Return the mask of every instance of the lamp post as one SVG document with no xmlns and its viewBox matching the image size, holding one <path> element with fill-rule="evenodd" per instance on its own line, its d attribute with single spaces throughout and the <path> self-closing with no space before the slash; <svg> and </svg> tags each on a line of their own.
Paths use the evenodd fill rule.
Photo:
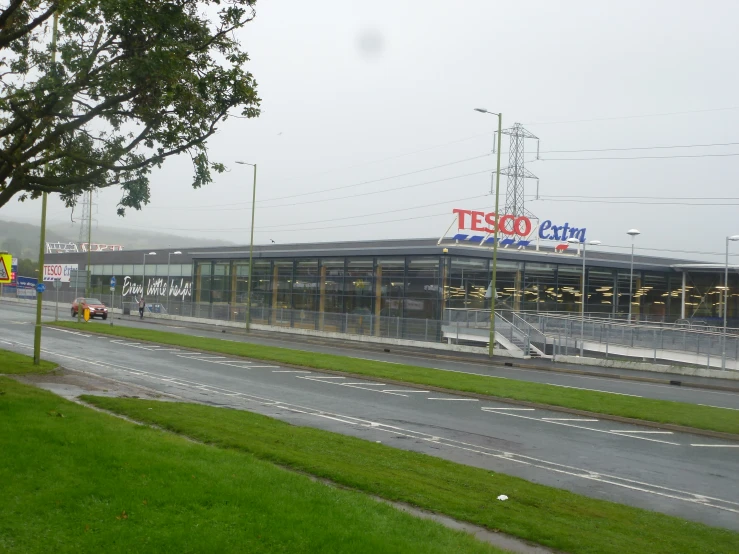
<svg viewBox="0 0 739 554">
<path fill-rule="evenodd" d="M 474 108 L 478 112 L 498 116 L 498 141 L 495 190 L 495 214 L 494 237 L 492 262 L 491 291 L 491 303 L 489 347 L 489 358 L 493 356 L 495 337 L 495 306 L 497 295 L 497 257 L 499 230 L 499 202 L 500 180 L 501 147 L 502 127 L 502 113 L 491 112 L 482 108 Z"/>
<path fill-rule="evenodd" d="M 722 361 L 722 370 L 726 370 L 726 352 L 727 330 L 728 297 L 728 278 L 729 256 L 729 241 L 739 241 L 739 235 L 726 236 L 725 276 L 724 277 L 724 292 L 723 315 L 723 338 Z"/>
<path fill-rule="evenodd" d="M 580 349 L 580 357 L 583 357 L 584 353 L 584 330 L 585 308 L 585 304 L 587 296 L 586 287 L 586 266 L 585 259 L 586 247 L 588 244 L 593 246 L 601 244 L 601 241 L 595 240 L 586 242 L 582 242 L 576 238 L 572 237 L 567 240 L 568 243 L 575 244 L 582 244 L 582 272 L 581 295 L 581 326 Z"/>
<path fill-rule="evenodd" d="M 141 297 L 145 297 L 146 295 L 146 284 L 145 280 L 146 268 L 146 257 L 147 255 L 151 256 L 155 256 L 156 254 L 157 253 L 152 251 L 147 254 L 145 253 L 143 256 L 143 265 L 142 288 L 142 292 Z"/>
<path fill-rule="evenodd" d="M 167 284 L 165 290 L 167 300 L 166 309 L 169 314 L 169 308 L 170 286 L 170 261 L 171 255 L 180 255 L 183 253 L 180 251 L 176 251 L 168 253 L 167 272 Z"/>
<path fill-rule="evenodd" d="M 631 323 L 632 315 L 632 304 L 633 282 L 634 249 L 635 237 L 641 234 L 639 230 L 635 229 L 631 229 L 627 231 L 627 234 L 631 236 L 632 240 L 631 253 L 630 272 L 629 291 L 628 319 L 629 324 Z"/>
<path fill-rule="evenodd" d="M 247 290 L 247 304 L 245 320 L 246 328 L 246 332 L 250 331 L 251 292 L 252 288 L 253 256 L 253 242 L 254 228 L 255 212 L 256 190 L 256 184 L 257 164 L 253 164 L 241 161 L 236 161 L 237 164 L 253 166 L 253 181 L 251 227 L 249 257 L 249 268 Z"/>
<path fill-rule="evenodd" d="M 41 325 L 42 311 L 43 293 L 37 291 L 37 298 L 34 332 L 33 365 L 40 365 L 41 341 L 42 329 Z M 43 284 L 44 268 L 45 241 L 46 227 L 47 201 L 48 194 L 45 190 L 42 194 L 42 205 L 40 235 L 39 261 L 38 268 L 39 275 L 38 282 Z M 54 11 L 51 42 L 52 58 L 52 65 L 56 64 L 59 11 Z"/>
</svg>

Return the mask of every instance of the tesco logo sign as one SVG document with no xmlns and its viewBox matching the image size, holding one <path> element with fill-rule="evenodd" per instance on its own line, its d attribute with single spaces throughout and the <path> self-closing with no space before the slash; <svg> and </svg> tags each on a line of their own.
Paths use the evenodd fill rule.
<svg viewBox="0 0 739 554">
<path fill-rule="evenodd" d="M 572 226 L 567 222 L 561 225 L 555 223 L 551 220 L 547 219 L 536 225 L 528 216 L 500 215 L 499 220 L 499 233 L 510 238 L 530 238 L 536 230 L 540 239 L 564 242 L 571 238 L 575 238 L 582 243 L 586 241 L 586 228 Z M 459 231 L 466 230 L 489 234 L 495 234 L 495 225 L 496 213 L 461 209 L 453 209 L 453 213 L 457 216 Z"/>
<path fill-rule="evenodd" d="M 43 281 L 53 281 L 70 282 L 71 276 L 71 272 L 78 270 L 78 264 L 44 264 L 44 268 Z"/>
</svg>

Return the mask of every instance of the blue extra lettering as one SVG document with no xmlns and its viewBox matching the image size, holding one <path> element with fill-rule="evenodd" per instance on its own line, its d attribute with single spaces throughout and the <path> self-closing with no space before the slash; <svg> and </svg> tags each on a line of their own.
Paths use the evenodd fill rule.
<svg viewBox="0 0 739 554">
<path fill-rule="evenodd" d="M 549 220 L 545 220 L 540 224 L 539 231 L 539 237 L 543 239 L 551 239 L 552 237 L 544 233 L 546 231 L 552 227 L 552 222 Z"/>
</svg>

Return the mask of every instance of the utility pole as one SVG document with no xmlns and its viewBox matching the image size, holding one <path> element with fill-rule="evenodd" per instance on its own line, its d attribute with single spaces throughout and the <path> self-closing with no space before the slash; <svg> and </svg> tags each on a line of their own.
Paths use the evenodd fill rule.
<svg viewBox="0 0 739 554">
<path fill-rule="evenodd" d="M 525 209 L 525 179 L 537 179 L 537 198 L 538 196 L 538 177 L 525 168 L 525 139 L 533 139 L 537 141 L 537 160 L 539 156 L 539 138 L 527 130 L 518 122 L 512 127 L 501 132 L 510 136 L 509 157 L 509 165 L 500 172 L 508 176 L 506 194 L 505 215 L 520 216 L 533 215 Z"/>
<path fill-rule="evenodd" d="M 37 292 L 36 320 L 34 331 L 34 344 L 33 361 L 34 365 L 40 365 L 41 337 L 41 321 L 43 297 L 43 293 Z M 42 207 L 39 256 L 39 271 L 38 271 L 40 282 L 43 283 L 44 269 L 45 239 L 47 203 L 48 196 L 47 192 L 42 192 Z M 58 27 L 58 11 L 54 11 L 53 20 L 51 45 L 52 55 L 52 67 L 56 62 Z"/>
</svg>

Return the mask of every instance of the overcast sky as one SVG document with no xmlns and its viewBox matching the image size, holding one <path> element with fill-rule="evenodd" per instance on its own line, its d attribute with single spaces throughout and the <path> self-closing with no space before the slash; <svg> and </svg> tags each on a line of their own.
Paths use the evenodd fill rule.
<svg viewBox="0 0 739 554">
<path fill-rule="evenodd" d="M 249 243 L 251 167 L 233 164 L 237 159 L 258 164 L 256 243 L 439 237 L 452 221 L 451 209 L 492 207 L 489 171 L 496 166 L 491 147 L 496 118 L 473 111 L 476 106 L 503 113 L 505 128 L 518 121 L 541 139 L 541 159 L 526 166 L 540 178 L 540 194 L 549 200 L 528 201 L 527 208 L 539 217 L 588 229 L 588 239 L 627 248 L 627 229 L 639 228 L 638 247 L 723 253 L 725 235 L 739 233 L 739 156 L 716 156 L 739 152 L 739 114 L 736 23 L 739 19 L 739 3 L 726 0 L 691 4 L 660 1 L 585 2 L 381 0 L 372 3 L 343 0 L 260 0 L 256 19 L 241 33 L 263 101 L 260 119 L 229 119 L 210 142 L 212 160 L 225 162 L 230 170 L 205 189 L 190 189 L 191 167 L 185 157 L 170 160 L 152 174 L 152 203 L 140 213 L 130 212 L 123 220 L 115 215 L 119 190 L 100 192 L 96 217 L 100 225 L 130 226 Z M 41 202 L 11 203 L 0 211 L 0 216 L 38 221 Z M 69 226 L 69 213 L 57 199 L 50 200 L 49 221 L 61 230 Z M 573 158 L 638 157 L 691 156 L 666 158 L 569 161 Z M 733 143 L 737 145 L 630 150 L 649 147 Z M 508 137 L 503 138 L 503 166 L 507 165 Z M 366 184 L 317 194 L 308 193 L 362 183 Z M 530 142 L 527 159 L 535 158 L 536 142 Z M 683 202 L 679 205 L 652 205 L 648 202 Z M 626 149 L 601 152 L 552 151 Z M 532 180 L 526 194 L 535 194 L 536 186 Z M 721 254 L 707 258 L 722 262 Z"/>
</svg>

